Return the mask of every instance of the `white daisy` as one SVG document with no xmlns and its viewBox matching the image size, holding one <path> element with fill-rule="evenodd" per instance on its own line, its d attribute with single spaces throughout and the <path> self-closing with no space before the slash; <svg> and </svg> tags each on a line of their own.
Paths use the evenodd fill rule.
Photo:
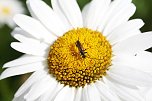
<svg viewBox="0 0 152 101">
<path fill-rule="evenodd" d="M 27 4 L 32 17 L 20 14 L 15 16 L 14 20 L 18 26 L 12 33 L 13 37 L 21 42 L 13 42 L 11 45 L 14 49 L 25 54 L 25 55 L 4 65 L 4 68 L 8 68 L 1 74 L 0 78 L 3 79 L 11 76 L 34 72 L 24 84 L 19 89 L 15 95 L 13 101 L 90 101 L 141 101 L 145 100 L 138 94 L 138 87 L 152 87 L 152 76 L 144 71 L 152 71 L 151 64 L 152 54 L 144 51 L 152 46 L 152 32 L 141 33 L 139 29 L 144 25 L 143 21 L 139 19 L 129 20 L 129 19 L 134 13 L 136 8 L 131 2 L 131 0 L 116 0 L 112 2 L 109 0 L 93 0 L 85 6 L 81 14 L 81 12 L 76 0 L 51 0 L 53 9 L 40 0 L 28 0 Z"/>
<path fill-rule="evenodd" d="M 15 14 L 24 13 L 24 9 L 21 3 L 22 2 L 20 2 L 17 0 L 0 0 L 0 26 L 1 26 L 5 24 L 6 24 L 10 27 L 12 28 L 16 25 L 15 24 L 13 21 L 13 17 Z"/>
</svg>

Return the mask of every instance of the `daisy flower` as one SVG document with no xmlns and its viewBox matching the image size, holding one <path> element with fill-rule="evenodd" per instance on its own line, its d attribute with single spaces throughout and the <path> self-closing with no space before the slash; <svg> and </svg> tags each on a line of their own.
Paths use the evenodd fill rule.
<svg viewBox="0 0 152 101">
<path fill-rule="evenodd" d="M 12 76 L 33 72 L 33 73 L 15 94 L 13 101 L 145 101 L 140 95 L 138 91 L 138 87 L 152 87 L 152 76 L 144 71 L 152 71 L 151 64 L 152 54 L 146 51 L 144 51 L 152 46 L 152 32 L 141 33 L 139 29 L 144 25 L 143 21 L 139 19 L 128 20 L 135 12 L 136 8 L 131 0 L 116 0 L 112 2 L 109 0 L 93 0 L 85 6 L 81 12 L 76 0 L 51 0 L 52 4 L 52 8 L 42 1 L 40 0 L 28 0 L 27 5 L 32 17 L 19 14 L 14 17 L 14 20 L 19 27 L 15 28 L 11 35 L 20 42 L 12 42 L 11 47 L 20 52 L 25 53 L 22 57 L 7 63 L 3 67 L 7 69 L 1 74 L 0 79 L 3 79 Z"/>
<path fill-rule="evenodd" d="M 24 9 L 20 2 L 17 0 L 0 0 L 0 26 L 5 25 L 3 24 L 7 24 L 9 27 L 14 28 L 15 24 L 13 21 L 13 17 L 15 14 L 24 13 Z"/>
</svg>

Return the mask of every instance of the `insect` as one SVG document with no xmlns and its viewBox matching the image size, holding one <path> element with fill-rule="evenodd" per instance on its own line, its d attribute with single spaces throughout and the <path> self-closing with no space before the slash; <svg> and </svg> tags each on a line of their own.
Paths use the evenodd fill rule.
<svg viewBox="0 0 152 101">
<path fill-rule="evenodd" d="M 87 56 L 84 54 L 88 53 L 84 51 L 86 50 L 83 49 L 81 44 L 79 40 L 77 41 L 76 42 L 76 46 L 77 46 L 81 56 L 83 57 L 81 58 L 85 58 Z"/>
</svg>

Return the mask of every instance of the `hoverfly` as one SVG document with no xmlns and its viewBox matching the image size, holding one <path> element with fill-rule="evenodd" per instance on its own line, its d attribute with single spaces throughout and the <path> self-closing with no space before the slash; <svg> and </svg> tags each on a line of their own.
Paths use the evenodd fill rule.
<svg viewBox="0 0 152 101">
<path fill-rule="evenodd" d="M 83 49 L 81 44 L 79 40 L 77 41 L 76 42 L 76 46 L 77 46 L 81 56 L 83 57 L 81 58 L 85 58 L 87 56 L 84 54 L 88 53 L 84 51 L 86 50 Z"/>
</svg>

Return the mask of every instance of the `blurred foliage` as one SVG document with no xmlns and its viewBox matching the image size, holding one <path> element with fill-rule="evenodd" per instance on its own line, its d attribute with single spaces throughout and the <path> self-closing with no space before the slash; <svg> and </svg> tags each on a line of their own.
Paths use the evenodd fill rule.
<svg viewBox="0 0 152 101">
<path fill-rule="evenodd" d="M 17 58 L 22 55 L 22 54 L 14 50 L 10 47 L 10 43 L 14 41 L 16 41 L 10 34 L 12 30 L 13 29 L 8 28 L 6 25 L 1 28 L 0 29 L 0 67 L 2 67 L 2 66 L 4 63 Z M 152 0 L 133 0 L 133 3 L 136 5 L 137 9 L 135 15 L 130 19 L 137 18 L 141 18 L 145 22 L 145 26 L 141 29 L 143 32 L 152 30 Z M 22 76 L 17 76 L 5 79 L 0 81 L 0 101 L 11 101 L 12 98 L 16 91 L 19 87 L 24 81 L 24 79 L 22 79 L 27 77 L 24 75 Z M 91 0 L 78 0 L 78 2 L 81 8 L 82 9 L 84 5 L 90 1 Z M 25 2 L 27 0 L 18 0 L 22 2 L 23 2 L 24 7 L 27 9 L 26 7 Z M 49 0 L 44 0 L 46 3 L 50 5 L 51 3 L 51 1 Z M 3 71 L 2 68 L 0 68 L 0 74 Z M 27 11 L 28 16 L 29 15 L 28 10 Z"/>
</svg>

